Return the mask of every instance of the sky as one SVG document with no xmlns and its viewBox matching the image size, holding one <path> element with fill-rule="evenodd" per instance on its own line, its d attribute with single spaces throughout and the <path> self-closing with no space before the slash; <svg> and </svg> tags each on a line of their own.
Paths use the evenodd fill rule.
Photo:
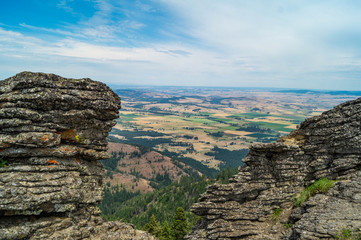
<svg viewBox="0 0 361 240">
<path fill-rule="evenodd" d="M 23 71 L 54 73 L 65 77 L 78 78 L 87 77 L 110 84 L 129 85 L 249 87 L 263 87 L 344 90 L 361 90 L 361 1 L 353 0 L 166 0 L 0 0 L 0 79 L 4 79 Z"/>
</svg>

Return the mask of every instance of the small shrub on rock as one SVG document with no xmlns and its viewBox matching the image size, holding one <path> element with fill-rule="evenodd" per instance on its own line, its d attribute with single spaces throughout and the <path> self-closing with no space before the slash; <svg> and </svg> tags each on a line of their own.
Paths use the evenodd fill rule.
<svg viewBox="0 0 361 240">
<path fill-rule="evenodd" d="M 312 196 L 313 196 L 318 193 L 323 193 L 328 191 L 329 189 L 334 187 L 336 181 L 334 180 L 330 180 L 326 178 L 322 178 L 318 180 L 311 185 L 305 188 L 298 196 L 293 199 L 294 203 L 295 206 L 298 207 L 300 206 Z"/>
<path fill-rule="evenodd" d="M 0 159 L 0 168 L 3 168 L 7 166 L 6 164 L 8 162 L 6 161 L 1 158 Z"/>
<path fill-rule="evenodd" d="M 334 236 L 334 239 L 339 240 L 361 240 L 361 228 L 358 233 L 351 230 L 351 228 L 343 228 L 341 231 Z"/>
</svg>

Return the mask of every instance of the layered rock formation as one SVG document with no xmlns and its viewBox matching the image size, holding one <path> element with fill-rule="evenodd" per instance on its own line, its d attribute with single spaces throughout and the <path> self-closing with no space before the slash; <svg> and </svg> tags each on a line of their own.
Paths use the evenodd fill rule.
<svg viewBox="0 0 361 240">
<path fill-rule="evenodd" d="M 106 137 L 108 133 L 115 124 L 120 106 L 120 98 L 108 88 L 105 84 L 87 79 L 66 79 L 56 75 L 39 73 L 24 72 L 0 82 L 0 239 L 153 239 L 149 234 L 135 230 L 133 226 L 118 222 L 107 222 L 102 219 L 97 206 L 103 197 L 103 187 L 102 183 L 103 173 L 102 165 L 95 160 L 108 158 Z"/>
<path fill-rule="evenodd" d="M 199 202 L 193 206 L 192 211 L 203 218 L 186 239 L 198 240 L 209 239 L 332 239 L 335 234 L 347 227 L 358 232 L 361 226 L 361 98 L 340 105 L 318 116 L 305 120 L 298 129 L 293 131 L 290 135 L 280 138 L 277 143 L 259 144 L 252 146 L 248 155 L 244 160 L 246 166 L 240 168 L 240 172 L 232 178 L 230 183 L 225 185 L 217 184 L 209 186 L 206 193 L 201 196 Z M 294 207 L 292 199 L 308 185 L 322 177 L 339 180 L 334 188 L 323 194 L 317 194 L 299 208 Z"/>
</svg>

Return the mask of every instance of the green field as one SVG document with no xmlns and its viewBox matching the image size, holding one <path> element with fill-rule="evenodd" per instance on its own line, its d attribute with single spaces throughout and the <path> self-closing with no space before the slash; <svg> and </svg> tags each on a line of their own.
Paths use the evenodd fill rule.
<svg viewBox="0 0 361 240">
<path fill-rule="evenodd" d="M 206 124 L 210 125 L 217 124 L 217 122 L 210 119 L 204 118 L 200 118 L 190 117 L 188 118 L 183 118 L 183 120 L 188 121 L 194 122 L 197 123 Z"/>
<path fill-rule="evenodd" d="M 255 138 L 261 138 L 274 137 L 274 135 L 259 133 L 251 133 L 253 134 L 248 134 L 247 136 Z"/>
<path fill-rule="evenodd" d="M 335 100 L 328 95 L 321 95 L 316 98 L 311 98 L 307 95 L 302 96 L 298 94 L 261 91 L 230 90 L 206 89 L 198 89 L 196 96 L 193 92 L 189 97 L 189 89 L 177 88 L 144 88 L 142 93 L 137 89 L 133 94 L 130 90 L 122 91 L 123 101 L 127 103 L 120 112 L 116 128 L 123 131 L 112 131 L 111 136 L 124 143 L 140 144 L 154 149 L 161 152 L 168 151 L 183 159 L 192 159 L 211 168 L 219 168 L 223 161 L 205 154 L 215 147 L 232 151 L 247 149 L 252 143 L 274 141 L 280 136 L 289 133 L 302 121 L 307 117 L 310 117 L 324 110 L 320 106 L 324 107 L 328 101 L 330 106 L 334 106 Z M 340 102 L 348 99 L 339 98 Z"/>
<path fill-rule="evenodd" d="M 263 128 L 266 128 L 271 129 L 275 131 L 290 132 L 294 129 L 286 128 L 285 127 L 290 125 L 277 123 L 263 122 L 252 122 L 253 124 L 258 125 Z"/>
<path fill-rule="evenodd" d="M 239 118 L 254 119 L 256 118 L 263 117 L 267 117 L 271 116 L 269 114 L 261 113 L 253 112 L 249 112 L 251 113 L 234 114 L 230 117 Z"/>
<path fill-rule="evenodd" d="M 119 113 L 119 120 L 122 121 L 126 122 L 135 121 L 135 117 L 136 118 L 140 116 L 136 114 L 129 114 Z"/>
</svg>

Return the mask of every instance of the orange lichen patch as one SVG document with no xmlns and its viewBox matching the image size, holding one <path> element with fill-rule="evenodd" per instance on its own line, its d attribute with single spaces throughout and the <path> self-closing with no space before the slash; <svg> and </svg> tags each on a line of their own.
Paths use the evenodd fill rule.
<svg viewBox="0 0 361 240">
<path fill-rule="evenodd" d="M 59 163 L 55 160 L 51 159 L 52 160 L 48 160 L 47 163 L 52 164 L 57 164 Z"/>
<path fill-rule="evenodd" d="M 78 152 L 82 150 L 78 148 L 70 145 L 62 145 L 52 149 L 52 154 L 53 152 L 54 156 L 62 156 L 66 155 L 68 157 L 77 156 L 77 153 L 80 153 Z"/>
<path fill-rule="evenodd" d="M 44 134 L 40 136 L 38 136 L 36 140 L 37 140 L 37 142 L 44 145 L 49 144 L 51 144 L 58 141 L 57 136 L 52 133 L 50 134 Z"/>
<path fill-rule="evenodd" d="M 48 135 L 44 135 L 40 138 L 42 142 L 44 142 L 48 140 L 49 138 L 49 136 Z"/>
<path fill-rule="evenodd" d="M 52 166 L 47 166 L 50 168 L 52 168 Z"/>
<path fill-rule="evenodd" d="M 77 135 L 74 129 L 71 129 L 61 132 L 61 139 L 63 140 L 74 141 L 74 142 L 76 141 L 76 137 Z"/>
<path fill-rule="evenodd" d="M 0 149 L 0 152 L 4 151 L 6 149 Z"/>
<path fill-rule="evenodd" d="M 67 155 L 68 154 L 71 152 L 73 152 L 73 150 L 68 148 L 65 148 L 64 151 Z"/>
<path fill-rule="evenodd" d="M 6 149 L 3 149 L 3 148 L 7 148 L 11 146 L 10 144 L 1 142 L 0 145 L 0 149 L 1 147 L 4 151 Z"/>
</svg>

